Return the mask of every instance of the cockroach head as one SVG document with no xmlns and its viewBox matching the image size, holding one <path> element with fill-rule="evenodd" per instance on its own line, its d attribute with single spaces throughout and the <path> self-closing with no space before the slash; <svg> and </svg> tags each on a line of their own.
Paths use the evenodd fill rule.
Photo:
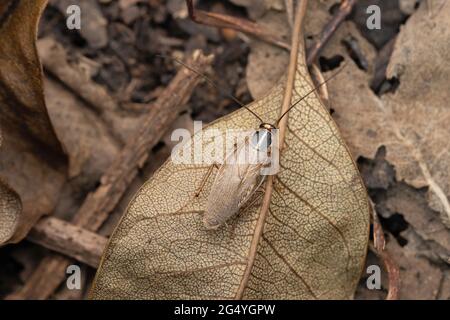
<svg viewBox="0 0 450 320">
<path fill-rule="evenodd" d="M 270 131 L 274 130 L 275 129 L 277 128 L 273 125 L 269 123 L 261 123 L 260 128 L 263 129 Z"/>
</svg>

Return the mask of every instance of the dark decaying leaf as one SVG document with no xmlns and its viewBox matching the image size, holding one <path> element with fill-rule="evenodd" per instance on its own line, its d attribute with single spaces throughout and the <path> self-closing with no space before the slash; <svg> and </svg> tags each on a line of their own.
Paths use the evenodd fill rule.
<svg viewBox="0 0 450 320">
<path fill-rule="evenodd" d="M 16 206 L 2 206 L 0 221 L 14 219 L 14 224 L 0 224 L 0 244 L 7 242 L 16 242 L 22 239 L 41 215 L 50 213 L 53 208 L 58 197 L 59 191 L 65 179 L 65 170 L 66 160 L 61 146 L 54 132 L 46 109 L 43 92 L 42 71 L 39 61 L 35 44 L 37 24 L 47 1 L 43 0 L 33 1 L 16 1 L 12 0 L 0 2 L 0 121 L 2 138 L 3 142 L 0 148 L 0 177 L 8 187 L 11 201 L 15 203 L 21 202 L 21 210 Z"/>
</svg>

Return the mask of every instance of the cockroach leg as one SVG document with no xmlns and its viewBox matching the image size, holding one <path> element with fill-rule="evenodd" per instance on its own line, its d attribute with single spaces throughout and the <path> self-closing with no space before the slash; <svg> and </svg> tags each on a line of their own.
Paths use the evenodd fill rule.
<svg viewBox="0 0 450 320">
<path fill-rule="evenodd" d="M 279 191 L 281 191 L 280 189 L 280 185 L 278 181 L 278 176 L 275 176 L 273 180 L 273 186 L 274 190 L 278 193 L 282 193 Z"/>
<path fill-rule="evenodd" d="M 202 179 L 201 183 L 199 187 L 195 193 L 194 196 L 198 198 L 205 185 L 212 172 L 214 168 L 219 168 L 219 166 L 217 163 L 213 163 L 208 169 L 205 175 Z"/>
<path fill-rule="evenodd" d="M 254 199 L 248 204 L 244 207 L 242 208 L 238 211 L 237 216 L 238 216 L 243 212 L 250 208 L 256 203 L 260 200 L 261 200 L 264 195 L 264 188 L 263 188 L 260 190 L 255 191 Z M 233 224 L 230 230 L 230 237 L 233 238 L 234 238 L 235 234 L 236 223 L 233 223 Z M 228 226 L 226 222 L 224 223 Z"/>
<path fill-rule="evenodd" d="M 264 194 L 264 189 L 260 190 L 255 191 L 254 199 L 249 203 L 247 204 L 239 210 L 238 215 L 242 212 L 243 212 L 250 208 L 262 198 Z"/>
</svg>

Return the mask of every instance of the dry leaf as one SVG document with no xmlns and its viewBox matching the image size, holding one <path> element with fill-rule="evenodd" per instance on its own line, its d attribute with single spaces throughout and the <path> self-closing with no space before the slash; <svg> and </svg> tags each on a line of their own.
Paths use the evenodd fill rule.
<svg viewBox="0 0 450 320">
<path fill-rule="evenodd" d="M 6 242 L 11 236 L 11 230 L 15 230 L 18 219 L 17 218 L 20 214 L 22 207 L 19 195 L 18 195 L 4 183 L 0 179 L 0 226 L 1 224 L 0 233 L 0 243 Z"/>
<path fill-rule="evenodd" d="M 79 179 L 78 185 L 82 185 L 83 189 L 87 189 L 95 184 L 120 150 L 120 144 L 110 133 L 106 124 L 99 120 L 98 115 L 85 104 L 82 100 L 78 98 L 61 84 L 51 78 L 46 78 L 44 81 L 48 111 L 55 129 L 63 144 L 69 157 L 69 177 Z"/>
<path fill-rule="evenodd" d="M 407 229 L 401 232 L 399 236 L 404 239 L 401 247 L 396 240 L 389 241 L 387 247 L 396 259 L 401 270 L 407 270 L 401 273 L 400 299 L 448 299 L 450 295 L 450 288 L 443 286 L 449 272 L 450 254 L 450 233 L 443 225 L 438 215 L 430 209 L 424 196 L 424 190 L 418 191 L 402 182 L 391 188 L 387 196 L 385 205 L 388 213 L 401 213 L 408 223 Z"/>
<path fill-rule="evenodd" d="M 248 88 L 253 98 L 256 99 L 262 98 L 275 84 L 279 82 L 280 78 L 285 75 L 289 60 L 289 54 L 286 50 L 272 45 L 263 41 L 256 40 L 251 42 L 250 46 L 251 48 L 246 69 L 246 79 Z M 259 24 L 264 26 L 269 30 L 276 30 L 277 34 L 288 39 L 290 32 L 285 13 L 269 11 L 265 16 L 258 20 Z"/>
<path fill-rule="evenodd" d="M 354 163 L 329 114 L 316 95 L 311 95 L 289 114 L 288 128 L 285 139 L 286 145 L 281 157 L 281 170 L 275 181 L 272 200 L 261 238 L 257 236 L 256 228 L 261 203 L 251 206 L 229 221 L 229 225 L 214 231 L 206 230 L 202 223 L 202 212 L 213 176 L 208 179 L 207 186 L 198 199 L 194 195 L 207 169 L 204 165 L 176 165 L 169 160 L 138 192 L 113 235 L 101 263 L 91 294 L 95 299 L 200 299 L 235 298 L 243 287 L 243 299 L 326 299 L 351 298 L 358 282 L 366 254 L 369 229 L 369 210 L 366 193 Z M 283 99 L 283 85 L 277 85 L 267 96 L 251 104 L 250 108 L 269 122 L 277 118 Z M 208 127 L 218 129 L 223 134 L 226 129 L 254 130 L 260 124 L 249 112 L 241 109 L 215 122 Z M 304 60 L 304 49 L 301 45 L 292 96 L 293 102 L 313 88 Z M 193 139 L 205 147 L 209 143 L 196 134 Z"/>
<path fill-rule="evenodd" d="M 274 9 L 279 11 L 284 9 L 284 0 L 231 0 L 232 3 L 239 6 L 243 6 L 247 9 L 249 16 L 253 19 L 258 18 L 265 14 L 267 10 Z"/>
<path fill-rule="evenodd" d="M 38 45 L 40 57 L 46 70 L 63 83 L 98 113 L 98 122 L 104 122 L 103 127 L 106 127 L 111 135 L 121 142 L 125 142 L 130 135 L 140 123 L 140 119 L 138 115 L 127 112 L 121 108 L 120 104 L 109 94 L 105 88 L 92 80 L 89 70 L 84 70 L 79 66 L 86 57 L 66 51 L 62 45 L 51 38 L 46 38 L 38 40 Z M 52 110 L 50 110 L 50 116 L 52 116 Z"/>
<path fill-rule="evenodd" d="M 258 99 L 262 97 L 285 75 L 286 67 L 288 64 L 289 55 L 287 51 L 283 49 L 269 44 L 265 42 L 254 39 L 250 44 L 251 51 L 249 55 L 249 60 L 246 69 L 246 79 L 249 90 L 254 99 Z M 322 30 L 324 25 L 332 17 L 328 10 L 335 4 L 339 2 L 335 0 L 328 0 L 324 1 L 308 1 L 308 14 L 305 20 L 305 33 L 308 38 L 318 36 L 318 30 Z M 268 10 L 265 14 L 257 20 L 257 23 L 265 26 L 273 32 L 287 39 L 290 37 L 289 32 L 289 24 L 286 18 L 286 13 L 273 10 Z M 342 32 L 342 25 L 337 31 L 337 33 Z M 337 38 L 333 37 L 330 41 Z"/>
<path fill-rule="evenodd" d="M 439 215 L 432 211 L 428 205 L 424 194 L 426 190 L 417 190 L 403 183 L 390 188 L 390 193 L 386 199 L 387 218 L 392 217 L 392 213 L 399 213 L 403 215 L 409 225 L 408 229 L 412 230 L 413 237 L 420 238 L 426 243 L 427 250 L 432 251 L 434 256 L 429 258 L 437 263 L 450 264 L 450 233 L 443 225 Z M 400 235 L 408 241 L 408 235 L 402 232 Z M 423 246 L 418 246 L 425 251 Z"/>
<path fill-rule="evenodd" d="M 54 77 L 44 77 L 44 89 L 48 111 L 56 132 L 65 148 L 69 158 L 69 175 L 71 179 L 76 177 L 78 181 L 70 181 L 85 190 L 92 188 L 117 154 L 121 148 L 120 138 L 115 136 L 116 132 L 126 132 L 121 130 L 114 130 L 102 119 L 102 112 L 112 112 L 113 109 L 118 108 L 113 98 L 109 96 L 105 89 L 91 80 L 89 68 L 85 72 L 79 65 L 83 60 L 83 56 L 69 57 L 62 45 L 50 38 L 46 38 L 36 41 L 40 57 L 46 69 L 50 67 L 50 72 Z M 94 101 L 102 101 L 102 108 L 96 112 L 87 102 L 90 96 Z M 73 64 L 78 63 L 76 68 L 69 64 L 68 59 Z M 63 84 L 55 80 L 55 76 L 61 80 Z M 68 90 L 70 87 L 73 91 Z"/>
<path fill-rule="evenodd" d="M 59 9 L 62 14 L 66 15 L 67 8 L 72 5 L 75 4 L 79 6 L 81 11 L 81 20 L 82 26 L 79 31 L 81 36 L 85 39 L 90 47 L 94 49 L 100 49 L 106 47 L 108 43 L 108 36 L 107 21 L 103 14 L 97 1 L 87 0 L 79 0 L 75 2 L 71 0 L 52 0 L 51 3 Z"/>
<path fill-rule="evenodd" d="M 2 210 L 0 220 L 12 215 L 16 221 L 13 227 L 9 224 L 0 224 L 1 244 L 8 242 L 16 242 L 22 239 L 41 215 L 50 213 L 54 206 L 62 185 L 65 180 L 66 161 L 59 142 L 54 132 L 47 114 L 42 87 L 42 73 L 35 46 L 36 31 L 39 18 L 46 4 L 45 0 L 37 1 L 2 1 L 0 9 L 0 107 L 2 111 L 0 115 L 0 121 L 3 138 L 0 155 L 0 176 L 6 184 L 20 196 L 22 207 L 22 211 L 15 208 L 15 212 Z"/>
<path fill-rule="evenodd" d="M 0 243 L 4 243 L 10 238 L 11 230 L 14 230 L 17 222 L 17 218 L 22 210 L 20 198 L 12 189 L 7 186 L 5 182 L 0 179 L 0 226 L 4 226 L 0 230 Z M 2 144 L 3 140 L 2 134 L 0 130 L 0 149 Z"/>
<path fill-rule="evenodd" d="M 419 1 L 417 0 L 399 0 L 399 7 L 402 12 L 406 14 L 411 15 L 415 11 Z"/>
<path fill-rule="evenodd" d="M 433 19 L 429 19 L 426 6 L 422 6 L 408 21 L 398 36 L 393 54 L 387 70 L 389 78 L 395 76 L 399 78 L 400 84 L 395 93 L 384 95 L 381 100 L 371 92 L 367 85 L 367 75 L 352 65 L 339 76 L 339 80 L 330 84 L 329 89 L 335 111 L 334 116 L 355 157 L 361 156 L 373 158 L 378 148 L 383 145 L 386 147 L 386 159 L 395 166 L 397 180 L 406 182 L 416 188 L 428 187 L 429 206 L 442 214 L 445 223 L 450 218 L 450 151 L 448 140 L 450 135 L 448 102 L 450 98 L 450 67 L 448 63 L 450 56 L 448 45 L 450 38 L 449 24 L 450 18 L 450 6 L 446 5 Z M 355 83 L 358 83 L 358 94 L 355 94 Z"/>
</svg>

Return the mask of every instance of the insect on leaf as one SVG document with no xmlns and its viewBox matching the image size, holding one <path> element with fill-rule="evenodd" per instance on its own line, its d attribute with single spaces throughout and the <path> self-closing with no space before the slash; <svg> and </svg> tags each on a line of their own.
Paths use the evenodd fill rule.
<svg viewBox="0 0 450 320">
<path fill-rule="evenodd" d="M 352 298 L 363 267 L 368 243 L 369 223 L 369 209 L 366 192 L 356 167 L 333 121 L 316 94 L 312 94 L 290 111 L 280 161 L 281 170 L 274 179 L 272 197 L 262 233 L 257 233 L 261 201 L 257 201 L 216 230 L 207 230 L 202 223 L 203 211 L 214 174 L 209 179 L 200 197 L 194 195 L 208 169 L 206 165 L 182 165 L 167 161 L 151 179 L 146 182 L 131 202 L 123 218 L 111 238 L 100 265 L 90 296 L 95 299 L 338 299 Z M 261 99 L 250 104 L 250 108 L 269 123 L 274 123 L 279 117 L 284 95 L 284 80 Z M 241 109 L 212 123 L 207 129 L 217 129 L 223 134 L 230 129 L 255 130 L 261 124 L 249 111 Z M 294 62 L 294 72 L 291 103 L 306 95 L 313 87 L 305 63 L 304 42 L 300 41 L 297 58 Z M 204 149 L 210 141 L 202 141 L 197 133 L 193 142 L 202 142 Z"/>
</svg>

